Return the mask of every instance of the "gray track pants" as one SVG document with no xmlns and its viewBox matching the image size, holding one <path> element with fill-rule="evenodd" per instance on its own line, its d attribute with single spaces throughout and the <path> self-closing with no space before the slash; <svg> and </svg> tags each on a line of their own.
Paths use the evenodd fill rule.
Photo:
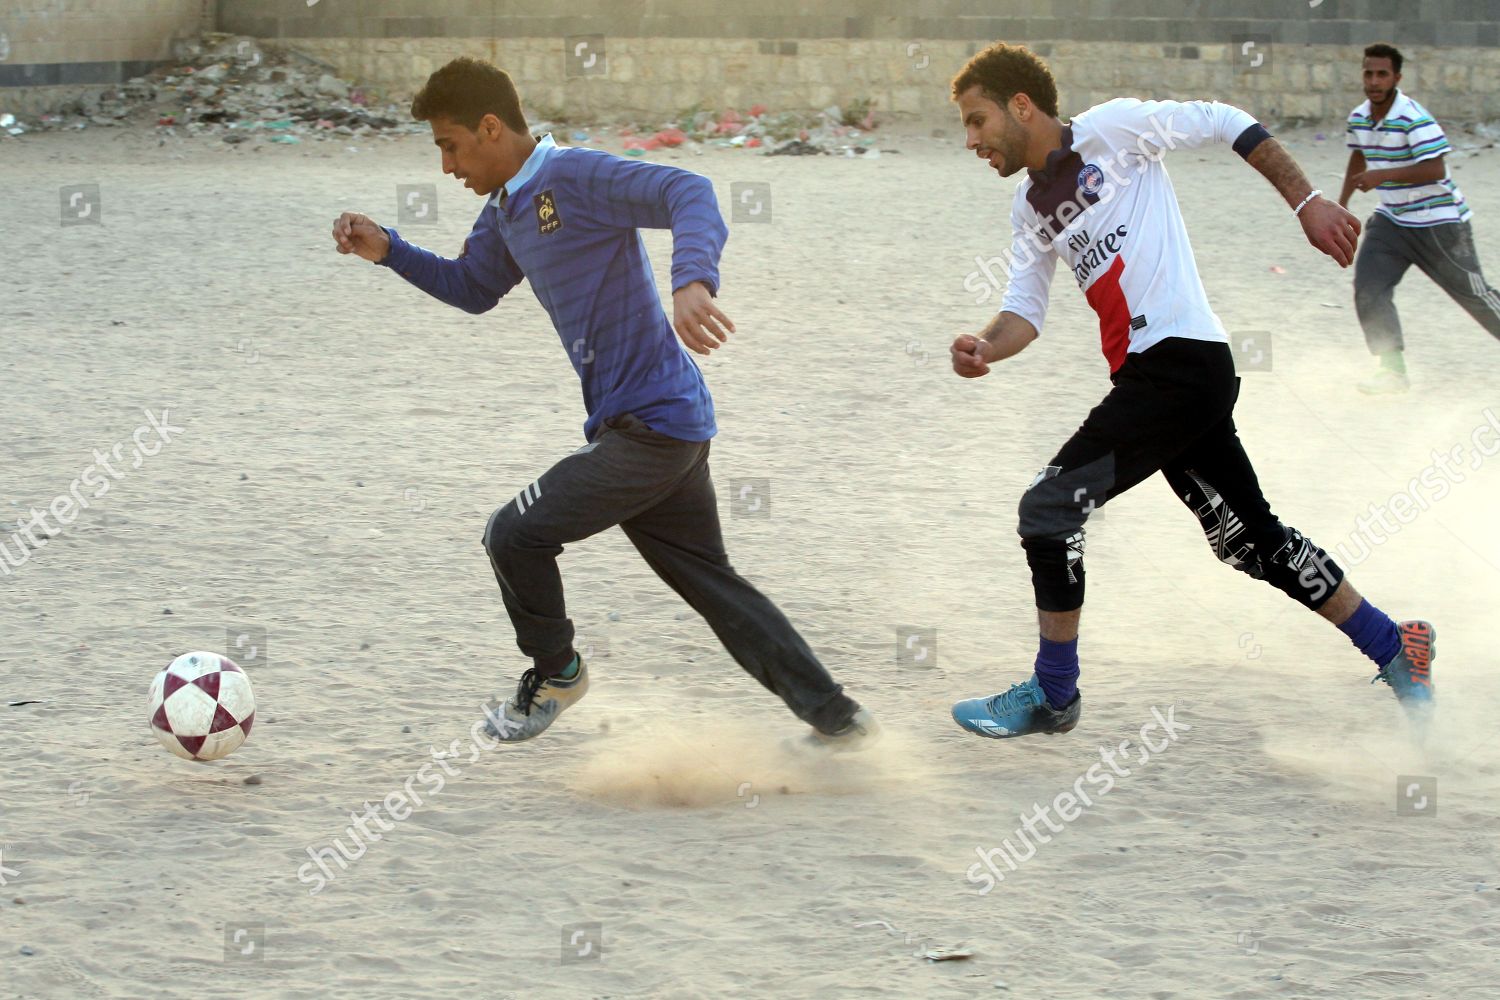
<svg viewBox="0 0 1500 1000">
<path fill-rule="evenodd" d="M 560 461 L 490 517 L 483 539 L 522 652 L 545 674 L 555 673 L 572 659 L 574 628 L 565 611 L 563 586 L 556 559 L 565 546 L 618 524 L 655 572 L 702 616 L 740 666 L 785 702 L 795 715 L 823 732 L 837 732 L 859 708 L 835 682 L 782 612 L 730 565 L 723 543 L 716 499 L 708 468 L 709 442 L 686 442 L 651 431 L 639 418 L 627 415 L 610 419 L 595 441 Z"/>
<path fill-rule="evenodd" d="M 1399 318 L 1394 303 L 1394 290 L 1410 266 L 1415 264 L 1496 337 L 1500 339 L 1500 292 L 1489 286 L 1481 273 L 1469 223 L 1452 223 L 1423 228 L 1401 226 L 1378 212 L 1367 221 L 1355 266 L 1355 304 L 1370 351 L 1375 355 L 1404 348 Z"/>
</svg>

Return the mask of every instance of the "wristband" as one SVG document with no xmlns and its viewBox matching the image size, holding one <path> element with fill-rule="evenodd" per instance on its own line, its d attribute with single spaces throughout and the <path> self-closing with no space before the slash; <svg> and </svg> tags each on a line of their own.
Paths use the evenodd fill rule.
<svg viewBox="0 0 1500 1000">
<path fill-rule="evenodd" d="M 1323 192 L 1315 189 L 1294 209 L 1293 216 L 1300 216 L 1300 212 L 1313 200 L 1318 197 L 1322 196 Z"/>
</svg>

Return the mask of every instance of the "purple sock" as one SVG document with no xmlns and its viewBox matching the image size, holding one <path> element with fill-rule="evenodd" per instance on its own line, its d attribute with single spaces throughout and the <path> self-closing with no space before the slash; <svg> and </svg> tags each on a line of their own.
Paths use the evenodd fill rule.
<svg viewBox="0 0 1500 1000">
<path fill-rule="evenodd" d="M 1077 690 L 1076 683 L 1080 673 L 1077 651 L 1077 639 L 1066 642 L 1055 642 L 1042 637 L 1040 641 L 1040 648 L 1035 663 L 1035 671 L 1039 684 L 1052 708 L 1060 709 L 1072 702 Z"/>
<path fill-rule="evenodd" d="M 1349 637 L 1353 644 L 1379 667 L 1389 664 L 1400 651 L 1400 635 L 1398 626 L 1394 621 L 1366 600 L 1362 600 L 1355 612 L 1338 628 Z"/>
</svg>

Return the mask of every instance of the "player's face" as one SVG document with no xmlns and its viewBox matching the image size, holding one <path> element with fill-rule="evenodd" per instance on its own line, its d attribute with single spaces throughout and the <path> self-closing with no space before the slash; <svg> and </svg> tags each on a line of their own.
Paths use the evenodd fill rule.
<svg viewBox="0 0 1500 1000">
<path fill-rule="evenodd" d="M 1363 62 L 1363 90 L 1372 104 L 1379 105 L 1387 103 L 1391 98 L 1401 78 L 1393 69 L 1392 60 L 1387 57 L 1366 57 Z"/>
<path fill-rule="evenodd" d="M 984 95 L 979 87 L 975 86 L 961 94 L 957 101 L 966 133 L 966 148 L 971 149 L 1002 177 L 1012 176 L 1025 165 L 1026 139 L 1025 131 L 1009 110 Z"/>
<path fill-rule="evenodd" d="M 465 187 L 482 196 L 489 196 L 509 177 L 498 177 L 502 145 L 497 139 L 504 128 L 495 115 L 486 115 L 480 122 L 478 131 L 471 130 L 448 119 L 436 118 L 430 122 L 434 141 L 441 151 L 443 172 L 463 181 Z"/>
</svg>

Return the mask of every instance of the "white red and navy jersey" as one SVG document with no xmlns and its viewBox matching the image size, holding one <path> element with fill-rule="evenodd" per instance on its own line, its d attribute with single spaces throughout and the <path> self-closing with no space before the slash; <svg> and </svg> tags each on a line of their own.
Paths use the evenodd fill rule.
<svg viewBox="0 0 1500 1000">
<path fill-rule="evenodd" d="M 1064 126 L 1061 147 L 1049 155 L 1044 170 L 1030 172 L 1017 190 L 1012 211 L 1013 238 L 1007 288 L 1001 309 L 1024 317 L 1040 331 L 1047 312 L 1051 285 L 1059 259 L 1069 270 L 1099 318 L 1102 351 L 1113 373 L 1130 353 L 1142 351 L 1169 337 L 1229 342 L 1221 321 L 1209 307 L 1174 191 L 1162 159 L 1169 150 L 1230 142 L 1242 157 L 1270 135 L 1246 111 L 1217 102 L 1144 101 L 1122 97 L 1091 108 Z"/>
</svg>

